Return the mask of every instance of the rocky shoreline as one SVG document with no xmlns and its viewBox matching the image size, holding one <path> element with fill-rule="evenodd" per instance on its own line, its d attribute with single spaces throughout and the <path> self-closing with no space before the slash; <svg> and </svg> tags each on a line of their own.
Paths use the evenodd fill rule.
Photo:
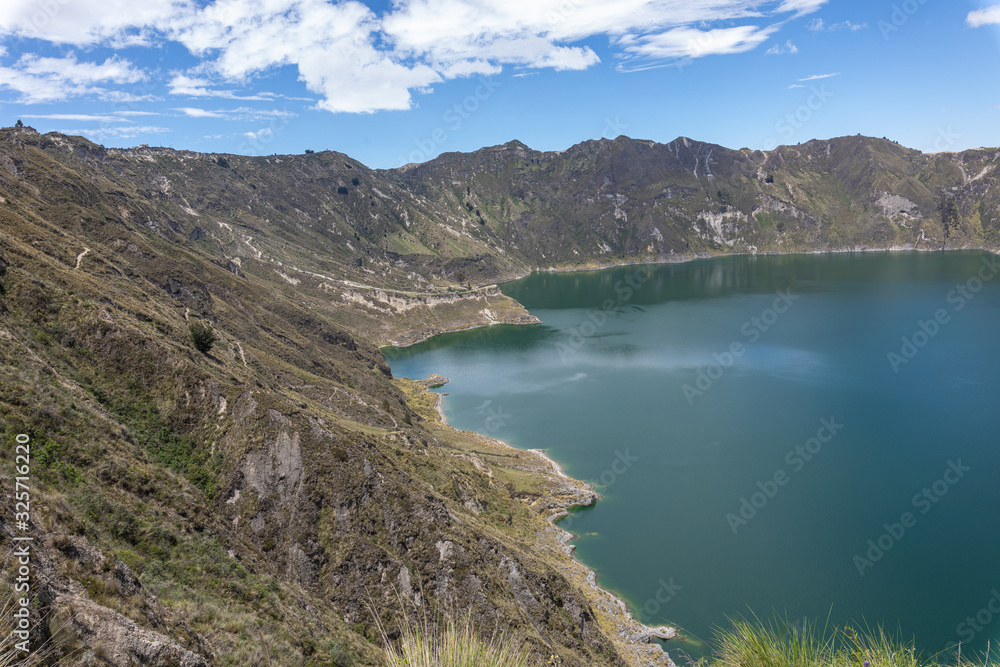
<svg viewBox="0 0 1000 667">
<path fill-rule="evenodd" d="M 652 627 L 642 624 L 633 617 L 626 602 L 597 583 L 597 573 L 574 557 L 575 546 L 570 543 L 576 535 L 556 525 L 558 521 L 569 514 L 571 508 L 591 505 L 601 498 L 590 484 L 567 476 L 561 465 L 540 449 L 522 449 L 514 447 L 501 440 L 477 434 L 482 441 L 504 451 L 509 451 L 522 461 L 517 470 L 535 474 L 544 480 L 545 493 L 532 502 L 532 507 L 546 522 L 536 537 L 537 550 L 550 556 L 550 560 L 564 577 L 575 583 L 588 600 L 629 667 L 675 666 L 667 653 L 654 640 L 671 640 L 677 636 L 677 629 L 668 626 Z M 416 383 L 427 389 L 447 383 L 448 379 L 439 375 L 433 375 Z M 435 407 L 443 424 L 447 424 L 441 407 L 445 394 L 436 394 Z M 522 457 L 530 457 L 529 461 L 523 461 Z M 486 465 L 479 459 L 479 466 Z"/>
<path fill-rule="evenodd" d="M 634 618 L 625 601 L 597 583 L 597 573 L 575 557 L 575 546 L 569 543 L 577 536 L 557 525 L 558 521 L 569 514 L 572 508 L 591 505 L 600 499 L 600 495 L 587 483 L 567 476 L 561 466 L 541 449 L 524 450 L 536 456 L 549 470 L 540 472 L 549 480 L 549 497 L 536 502 L 540 513 L 545 517 L 548 527 L 539 534 L 539 541 L 550 551 L 553 547 L 569 559 L 560 569 L 562 574 L 572 581 L 582 583 L 581 587 L 588 596 L 596 612 L 602 614 L 606 623 L 611 626 L 615 643 L 629 664 L 639 666 L 661 665 L 675 667 L 669 656 L 654 640 L 669 640 L 678 637 L 677 629 L 667 626 L 651 627 L 643 624 Z M 506 443 L 496 441 L 508 447 Z"/>
<path fill-rule="evenodd" d="M 658 665 L 676 667 L 669 655 L 653 640 L 671 640 L 678 636 L 677 629 L 668 626 L 654 627 L 646 626 L 635 619 L 623 599 L 597 584 L 597 573 L 575 557 L 574 534 L 560 527 L 556 522 L 569 515 L 571 508 L 591 506 L 601 497 L 588 483 L 568 476 L 560 464 L 541 449 L 518 449 L 498 439 L 480 436 L 497 446 L 533 456 L 539 465 L 529 467 L 524 471 L 536 473 L 546 480 L 547 494 L 533 503 L 536 510 L 546 519 L 547 527 L 538 534 L 538 545 L 540 550 L 559 554 L 554 560 L 562 574 L 578 584 L 611 632 L 616 645 L 628 664 L 643 667 Z M 867 252 L 931 251 L 931 249 L 907 247 L 895 247 L 890 249 L 868 248 L 806 251 L 800 254 Z M 446 384 L 449 379 L 439 375 L 432 375 L 419 383 L 428 389 Z M 437 393 L 435 407 L 442 424 L 448 424 L 443 408 L 444 393 Z M 558 271 L 576 271 L 599 270 L 611 267 L 558 269 Z M 707 257 L 671 258 L 669 263 L 691 261 Z M 414 344 L 427 338 L 422 338 L 406 345 Z M 985 249 L 995 254 L 997 250 Z"/>
</svg>

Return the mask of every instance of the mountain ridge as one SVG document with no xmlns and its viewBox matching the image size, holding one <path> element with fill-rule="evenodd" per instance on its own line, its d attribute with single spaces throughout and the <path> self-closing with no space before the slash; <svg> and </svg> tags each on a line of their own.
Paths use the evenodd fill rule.
<svg viewBox="0 0 1000 667">
<path fill-rule="evenodd" d="M 0 420 L 5 443 L 24 432 L 36 443 L 38 567 L 34 623 L 77 658 L 99 645 L 110 664 L 159 659 L 221 665 L 278 660 L 283 664 L 380 664 L 374 614 L 392 631 L 413 610 L 466 610 L 481 627 L 508 622 L 542 660 L 557 654 L 565 665 L 641 664 L 649 658 L 626 637 L 612 607 L 572 570 L 546 517 L 587 494 L 553 475 L 545 462 L 440 424 L 427 390 L 392 376 L 379 345 L 410 342 L 457 328 L 538 321 L 493 285 L 531 271 L 670 261 L 738 252 L 794 252 L 854 249 L 998 247 L 997 149 L 928 155 L 880 139 L 845 137 L 762 151 L 728 149 L 680 137 L 667 145 L 621 137 L 543 153 L 516 141 L 467 154 L 451 152 L 410 168 L 376 171 L 338 152 L 252 157 L 151 148 L 107 149 L 79 137 L 0 127 Z M 187 327 L 198 322 L 211 326 L 217 340 L 208 355 L 193 349 Z M 120 639 L 131 622 L 148 634 L 131 644 Z M 11 495 L 1 516 L 5 534 L 13 534 Z M 12 448 L 5 449 L 4 475 L 12 469 Z"/>
</svg>

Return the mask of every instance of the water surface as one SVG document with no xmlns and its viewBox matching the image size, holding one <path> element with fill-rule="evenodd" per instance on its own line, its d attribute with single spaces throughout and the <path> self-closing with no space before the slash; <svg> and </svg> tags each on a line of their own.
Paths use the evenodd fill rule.
<svg viewBox="0 0 1000 667">
<path fill-rule="evenodd" d="M 577 557 L 597 570 L 602 584 L 623 596 L 643 622 L 677 624 L 692 641 L 667 646 L 700 653 L 699 644 L 730 616 L 778 611 L 781 615 L 884 624 L 915 640 L 927 655 L 964 640 L 963 653 L 1000 640 L 1000 582 L 1000 450 L 997 446 L 1000 354 L 1000 279 L 989 255 L 979 252 L 726 257 L 673 265 L 622 268 L 596 272 L 533 275 L 502 287 L 545 323 L 534 327 L 501 326 L 447 335 L 389 355 L 394 375 L 420 378 L 436 372 L 451 378 L 444 410 L 455 427 L 476 430 L 525 448 L 544 448 L 575 477 L 593 482 L 604 498 L 593 507 L 577 512 L 562 524 L 579 535 Z"/>
</svg>

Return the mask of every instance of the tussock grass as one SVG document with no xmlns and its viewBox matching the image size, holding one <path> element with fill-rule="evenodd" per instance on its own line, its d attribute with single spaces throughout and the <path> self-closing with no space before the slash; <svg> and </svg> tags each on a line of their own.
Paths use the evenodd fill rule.
<svg viewBox="0 0 1000 667">
<path fill-rule="evenodd" d="M 59 667 L 70 664 L 82 655 L 83 650 L 75 644 L 75 637 L 69 628 L 70 624 L 67 619 L 44 616 L 41 621 L 48 636 L 41 643 L 37 641 L 40 628 L 36 627 L 36 619 L 32 619 L 31 625 L 32 639 L 30 643 L 30 652 L 26 654 L 17 648 L 18 639 L 12 633 L 18 626 L 14 613 L 19 608 L 18 601 L 20 595 L 15 592 L 11 582 L 5 579 L 0 584 L 0 640 L 0 667 L 31 667 L 37 665 L 47 665 L 51 667 Z"/>
<path fill-rule="evenodd" d="M 435 627 L 425 620 L 415 624 L 408 624 L 402 630 L 400 638 L 394 642 L 390 640 L 383 626 L 379 622 L 379 628 L 385 647 L 386 662 L 393 667 L 528 667 L 530 650 L 506 631 L 496 631 L 489 637 L 480 636 L 467 616 L 461 622 L 449 617 L 444 623 Z"/>
<path fill-rule="evenodd" d="M 838 629 L 805 621 L 794 623 L 776 616 L 765 622 L 754 616 L 751 620 L 740 618 L 731 621 L 732 628 L 718 630 L 713 645 L 713 657 L 700 659 L 694 667 L 986 667 L 1000 665 L 996 655 L 973 658 L 959 654 L 957 658 L 939 655 L 924 657 L 917 652 L 912 641 L 903 641 L 881 627 L 857 629 L 850 626 Z"/>
<path fill-rule="evenodd" d="M 835 636 L 825 625 L 821 630 L 807 623 L 793 625 L 777 617 L 763 623 L 755 617 L 753 621 L 738 619 L 732 621 L 732 628 L 718 631 L 715 650 L 717 658 L 706 664 L 712 667 L 822 667 L 835 664 Z"/>
</svg>

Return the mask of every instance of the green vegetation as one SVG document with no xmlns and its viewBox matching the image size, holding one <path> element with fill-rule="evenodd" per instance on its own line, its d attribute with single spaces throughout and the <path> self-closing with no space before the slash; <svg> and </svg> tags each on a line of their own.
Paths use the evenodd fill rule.
<svg viewBox="0 0 1000 667">
<path fill-rule="evenodd" d="M 696 667 L 963 667 L 985 667 L 998 663 L 988 655 L 976 660 L 961 656 L 931 656 L 924 658 L 917 654 L 912 643 L 900 640 L 879 627 L 859 630 L 851 626 L 835 629 L 806 620 L 793 623 L 776 615 L 768 621 L 739 619 L 733 620 L 731 629 L 720 629 L 713 644 L 714 657 L 700 660 Z"/>
<path fill-rule="evenodd" d="M 216 341 L 216 337 L 211 326 L 200 322 L 190 323 L 189 330 L 191 339 L 197 350 L 207 355 L 210 352 Z"/>
<path fill-rule="evenodd" d="M 509 665 L 525 660 L 520 648 L 567 665 L 635 665 L 614 626 L 599 610 L 589 584 L 552 540 L 545 514 L 578 496 L 549 480 L 538 459 L 476 434 L 449 429 L 438 421 L 433 396 L 415 383 L 393 379 L 377 344 L 407 342 L 493 320 L 526 322 L 524 307 L 496 292 L 478 289 L 539 267 L 574 267 L 730 252 L 837 248 L 852 244 L 941 246 L 946 240 L 939 206 L 946 191 L 949 244 L 1000 244 L 997 177 L 993 170 L 967 185 L 962 177 L 993 165 L 990 150 L 930 157 L 878 140 L 851 137 L 748 155 L 692 141 L 663 145 L 625 139 L 584 143 L 559 153 L 540 153 L 516 142 L 464 155 L 453 153 L 405 170 L 372 170 L 336 152 L 309 153 L 309 159 L 207 155 L 163 149 L 107 150 L 82 138 L 8 130 L 0 130 L 0 426 L 5 444 L 22 432 L 32 439 L 32 502 L 38 582 L 75 595 L 33 601 L 72 646 L 93 647 L 90 662 L 146 664 L 140 654 L 117 654 L 125 618 L 161 638 L 151 644 L 174 651 L 160 664 L 172 664 L 183 649 L 215 665 L 384 665 L 388 660 L 357 600 L 384 597 L 404 579 L 431 592 L 447 581 L 447 594 L 472 607 L 466 620 L 438 631 L 419 627 L 392 644 L 402 660 L 408 650 L 463 642 L 486 658 L 510 643 Z M 896 213 L 872 202 L 876 188 L 909 199 L 919 217 Z M 13 448 L 0 447 L 0 476 L 13 471 Z M 724 214 L 721 243 L 701 220 Z M 691 172 L 710 155 L 713 180 Z M 423 599 L 433 615 L 445 602 L 430 592 Z M 399 618 L 390 614 L 379 619 L 394 638 Z M 489 635 L 499 617 L 512 634 Z M 10 554 L 0 559 L 3 572 L 12 572 Z"/>
</svg>

